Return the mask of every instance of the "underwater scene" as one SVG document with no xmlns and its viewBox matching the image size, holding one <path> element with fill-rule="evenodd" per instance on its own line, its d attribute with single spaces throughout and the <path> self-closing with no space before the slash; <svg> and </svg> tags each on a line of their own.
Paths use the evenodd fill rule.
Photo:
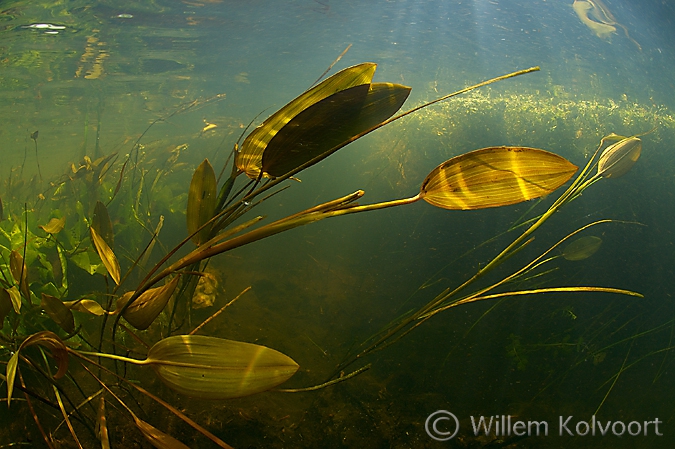
<svg viewBox="0 0 675 449">
<path fill-rule="evenodd" d="M 253 0 L 41 1 L 0 2 L 0 420 L 0 448 L 663 448 L 675 443 L 675 4 L 660 0 Z"/>
</svg>

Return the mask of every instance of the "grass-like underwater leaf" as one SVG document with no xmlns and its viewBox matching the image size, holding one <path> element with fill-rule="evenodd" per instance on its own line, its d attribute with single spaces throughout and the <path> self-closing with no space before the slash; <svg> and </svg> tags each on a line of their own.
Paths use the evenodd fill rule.
<svg viewBox="0 0 675 449">
<path fill-rule="evenodd" d="M 299 368 L 298 364 L 289 357 L 277 351 L 264 346 L 212 337 L 196 335 L 170 336 L 159 341 L 149 351 L 146 363 L 151 365 L 158 375 L 170 388 L 189 396 L 207 399 L 225 399 L 245 396 L 268 390 L 284 382 L 292 376 Z"/>
<path fill-rule="evenodd" d="M 443 208 L 467 210 L 503 206 L 518 203 L 549 194 L 565 183 L 576 172 L 577 167 L 561 156 L 539 149 L 523 147 L 491 147 L 470 152 L 453 158 L 436 167 L 426 178 L 421 187 L 421 197 L 430 204 Z"/>
</svg>

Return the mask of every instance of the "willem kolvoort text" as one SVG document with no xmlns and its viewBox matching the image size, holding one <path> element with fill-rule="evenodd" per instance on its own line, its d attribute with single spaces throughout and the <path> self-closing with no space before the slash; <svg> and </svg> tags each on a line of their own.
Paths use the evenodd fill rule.
<svg viewBox="0 0 675 449">
<path fill-rule="evenodd" d="M 664 422 L 657 418 L 649 421 L 631 421 L 627 423 L 622 421 L 603 421 L 597 420 L 595 415 L 588 421 L 575 421 L 571 414 L 570 416 L 560 416 L 557 423 L 558 425 L 556 433 L 560 436 L 629 436 L 650 435 L 663 436 L 658 426 Z M 474 435 L 481 434 L 499 436 L 548 436 L 551 427 L 547 421 L 526 421 L 518 420 L 510 415 L 496 415 L 487 417 L 481 416 L 477 418 L 470 416 Z"/>
</svg>

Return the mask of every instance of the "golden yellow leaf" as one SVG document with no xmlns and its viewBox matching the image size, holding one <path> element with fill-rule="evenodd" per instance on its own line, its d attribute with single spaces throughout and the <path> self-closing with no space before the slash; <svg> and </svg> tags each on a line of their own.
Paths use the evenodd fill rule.
<svg viewBox="0 0 675 449">
<path fill-rule="evenodd" d="M 348 142 L 354 137 L 380 124 L 397 112 L 410 94 L 411 88 L 403 85 L 390 83 L 372 83 L 359 85 L 342 90 L 308 107 L 283 126 L 269 142 L 263 153 L 262 162 L 262 169 L 265 174 L 276 177 L 283 175 L 318 156 L 329 156 L 326 152 Z"/>
<path fill-rule="evenodd" d="M 129 323 L 139 330 L 146 330 L 162 311 L 168 302 L 176 287 L 180 276 L 175 276 L 169 283 L 161 287 L 149 289 L 136 298 L 131 305 L 126 308 L 122 315 Z M 116 309 L 119 313 L 125 306 L 135 292 L 131 291 L 126 293 L 117 300 Z"/>
<path fill-rule="evenodd" d="M 90 227 L 91 238 L 96 250 L 108 273 L 115 283 L 119 286 L 120 280 L 120 267 L 117 259 L 114 253 L 108 245 L 98 234 L 93 227 Z"/>
<path fill-rule="evenodd" d="M 565 183 L 576 171 L 577 167 L 562 157 L 543 150 L 523 147 L 491 147 L 470 152 L 451 159 L 438 166 L 430 173 L 422 184 L 420 196 L 430 204 L 447 209 L 477 209 L 510 205 L 549 194 Z"/>
<path fill-rule="evenodd" d="M 224 399 L 245 396 L 268 390 L 284 382 L 294 374 L 299 367 L 291 358 L 275 350 L 259 345 L 199 335 L 170 336 L 159 341 L 149 350 L 146 364 L 150 364 L 159 376 L 170 388 L 189 396 L 210 399 Z"/>
<path fill-rule="evenodd" d="M 342 70 L 338 72 L 294 99 L 271 116 L 249 134 L 244 141 L 235 158 L 235 165 L 246 174 L 250 179 L 257 179 L 260 173 L 263 153 L 271 139 L 292 119 L 302 111 L 333 94 L 352 87 L 364 84 L 369 84 L 372 80 L 376 67 L 375 63 L 363 63 Z"/>
</svg>

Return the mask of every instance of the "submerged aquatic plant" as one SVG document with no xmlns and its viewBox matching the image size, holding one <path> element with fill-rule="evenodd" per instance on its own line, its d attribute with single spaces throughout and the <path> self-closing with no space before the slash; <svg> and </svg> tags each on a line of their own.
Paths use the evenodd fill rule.
<svg viewBox="0 0 675 449">
<path fill-rule="evenodd" d="M 138 394 L 156 402 L 222 448 L 230 447 L 175 407 L 124 376 L 130 366 L 149 367 L 163 383 L 180 394 L 200 398 L 225 399 L 267 391 L 287 381 L 298 369 L 298 364 L 288 356 L 266 346 L 195 334 L 202 325 L 187 333 L 192 297 L 210 258 L 279 233 L 328 218 L 406 205 L 422 200 L 444 209 L 467 210 L 506 206 L 550 194 L 570 180 L 578 168 L 561 156 L 536 148 L 499 146 L 472 151 L 439 164 L 423 181 L 417 196 L 369 204 L 355 203 L 366 194 L 360 190 L 266 224 L 260 216 L 242 220 L 251 210 L 285 188 L 280 184 L 370 132 L 438 102 L 491 83 L 539 69 L 531 68 L 483 82 L 398 114 L 411 89 L 395 83 L 372 83 L 376 64 L 364 63 L 342 70 L 306 91 L 267 119 L 233 149 L 229 174 L 223 181 L 206 159 L 193 172 L 187 195 L 187 235 L 154 265 L 147 264 L 165 220 L 142 208 L 142 189 L 155 189 L 169 170 L 149 168 L 142 163 L 140 137 L 126 159 L 118 165 L 114 154 L 93 161 L 87 158 L 67 175 L 52 182 L 42 196 L 49 195 L 55 207 L 40 215 L 45 202 L 21 210 L 15 185 L 8 219 L 0 224 L 0 250 L 4 261 L 0 265 L 0 310 L 8 405 L 15 401 L 20 389 L 47 446 L 53 447 L 52 429 L 43 425 L 44 417 L 36 411 L 35 400 L 61 414 L 72 439 L 78 446 L 83 433 L 109 447 L 105 402 L 118 403 L 138 431 L 156 447 L 185 447 L 182 443 L 138 417 L 132 406 Z M 618 140 L 601 155 L 596 176 L 589 176 L 592 161 L 544 214 L 530 222 L 527 230 L 465 283 L 456 288 L 449 287 L 426 305 L 396 320 L 338 367 L 336 374 L 361 358 L 396 341 L 437 313 L 463 304 L 500 297 L 559 291 L 598 291 L 640 296 L 630 291 L 600 287 L 553 287 L 534 290 L 489 293 L 495 289 L 543 264 L 548 253 L 581 230 L 577 230 L 537 258 L 493 285 L 459 296 L 478 279 L 529 243 L 533 233 L 558 210 L 599 179 L 623 175 L 639 157 L 640 139 L 610 136 L 602 140 Z M 139 255 L 119 245 L 132 225 L 142 227 L 150 239 Z M 100 287 L 89 292 L 73 282 L 97 275 Z M 369 365 L 326 382 L 329 386 L 363 372 Z M 132 338 L 142 351 L 128 347 L 124 335 Z M 172 113 L 182 113 L 200 104 L 193 102 Z M 321 385 L 287 391 L 317 390 Z M 98 408 L 91 405 L 98 396 Z"/>
</svg>

